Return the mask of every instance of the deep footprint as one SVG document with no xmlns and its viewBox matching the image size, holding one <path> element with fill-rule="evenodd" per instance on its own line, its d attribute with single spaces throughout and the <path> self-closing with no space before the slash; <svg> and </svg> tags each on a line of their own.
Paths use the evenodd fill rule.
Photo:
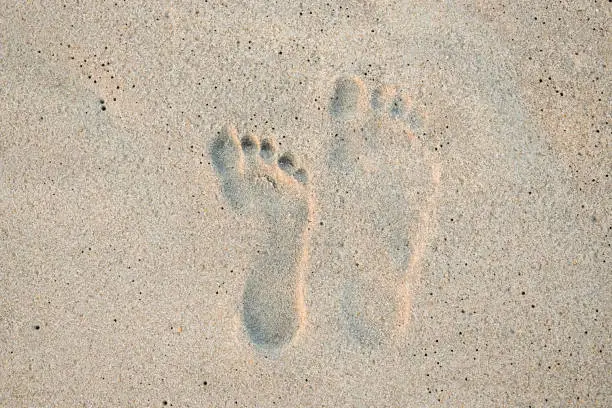
<svg viewBox="0 0 612 408">
<path fill-rule="evenodd" d="M 254 217 L 263 228 L 266 235 L 257 240 L 263 242 L 263 248 L 252 262 L 244 288 L 242 304 L 242 320 L 250 341 L 260 349 L 278 349 L 290 342 L 302 325 L 304 314 L 303 287 L 303 274 L 308 257 L 306 229 L 312 213 L 312 201 L 308 186 L 308 175 L 305 169 L 296 167 L 296 158 L 290 152 L 277 157 L 275 140 L 265 139 L 261 141 L 253 135 L 248 135 L 239 140 L 234 126 L 228 126 L 219 133 L 212 146 L 211 152 L 212 162 L 218 174 L 224 196 L 234 209 L 246 217 Z"/>
<path fill-rule="evenodd" d="M 337 207 L 332 218 L 338 223 L 336 231 L 351 231 L 347 236 L 337 238 L 339 242 L 343 242 L 352 258 L 344 260 L 346 281 L 341 299 L 341 312 L 343 324 L 351 338 L 366 346 L 375 346 L 387 343 L 405 328 L 410 316 L 411 292 L 418 275 L 423 251 L 426 245 L 436 204 L 436 194 L 439 177 L 439 165 L 426 150 L 416 134 L 424 118 L 412 105 L 411 99 L 395 87 L 381 86 L 370 93 L 360 77 L 344 77 L 337 80 L 330 104 L 330 112 L 336 131 L 328 159 L 329 167 L 337 180 L 337 184 L 345 186 L 346 194 L 342 207 Z"/>
</svg>

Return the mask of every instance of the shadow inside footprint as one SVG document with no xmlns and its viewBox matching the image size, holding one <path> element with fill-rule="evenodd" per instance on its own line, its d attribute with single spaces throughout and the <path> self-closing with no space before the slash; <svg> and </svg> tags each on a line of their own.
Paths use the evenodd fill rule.
<svg viewBox="0 0 612 408">
<path fill-rule="evenodd" d="M 245 286 L 243 297 L 243 305 L 242 316 L 245 327 L 251 342 L 257 346 L 269 348 L 278 348 L 288 343 L 297 331 L 299 324 L 299 312 L 294 300 L 287 292 L 287 287 L 278 282 L 263 281 L 261 274 L 252 274 Z M 271 288 L 270 284 L 276 286 Z"/>
</svg>

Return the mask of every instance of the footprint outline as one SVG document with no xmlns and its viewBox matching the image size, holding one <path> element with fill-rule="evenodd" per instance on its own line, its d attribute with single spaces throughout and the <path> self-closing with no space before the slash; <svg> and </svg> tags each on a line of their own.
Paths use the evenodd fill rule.
<svg viewBox="0 0 612 408">
<path fill-rule="evenodd" d="M 305 321 L 304 278 L 309 256 L 309 227 L 314 209 L 314 198 L 309 186 L 308 172 L 300 166 L 297 158 L 292 152 L 278 153 L 277 143 L 271 136 L 261 140 L 253 134 L 247 134 L 239 139 L 237 129 L 230 124 L 224 126 L 212 142 L 210 153 L 213 166 L 217 173 L 223 194 L 233 209 L 243 216 L 256 217 L 266 231 L 262 250 L 251 264 L 243 289 L 241 317 L 244 329 L 250 342 L 258 349 L 271 352 L 278 351 L 290 343 L 303 328 Z"/>
</svg>

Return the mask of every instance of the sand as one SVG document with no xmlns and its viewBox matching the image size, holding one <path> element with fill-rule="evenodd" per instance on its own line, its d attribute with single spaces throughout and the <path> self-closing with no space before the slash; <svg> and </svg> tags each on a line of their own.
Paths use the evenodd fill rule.
<svg viewBox="0 0 612 408">
<path fill-rule="evenodd" d="M 604 1 L 514 4 L 495 2 L 407 2 L 367 1 L 290 3 L 244 2 L 117 2 L 6 2 L 0 11 L 0 338 L 0 407 L 274 407 L 507 407 L 610 406 L 610 209 L 610 77 L 609 3 Z"/>
</svg>

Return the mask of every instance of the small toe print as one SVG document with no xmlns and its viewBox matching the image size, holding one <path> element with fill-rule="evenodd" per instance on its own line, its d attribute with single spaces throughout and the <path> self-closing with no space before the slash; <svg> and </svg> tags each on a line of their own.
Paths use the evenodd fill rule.
<svg viewBox="0 0 612 408">
<path fill-rule="evenodd" d="M 284 171 L 290 174 L 292 174 L 294 170 L 296 160 L 293 154 L 289 152 L 285 152 L 282 156 L 279 157 L 278 162 L 279 167 Z"/>
<path fill-rule="evenodd" d="M 389 110 L 389 105 L 391 104 L 394 94 L 394 90 L 387 86 L 382 86 L 374 91 L 372 94 L 371 104 L 373 109 L 379 112 Z"/>
<path fill-rule="evenodd" d="M 404 113 L 403 102 L 398 96 L 392 103 L 390 112 L 392 117 L 397 117 L 401 116 Z"/>
<path fill-rule="evenodd" d="M 241 142 L 241 146 L 244 152 L 250 154 L 256 152 L 259 146 L 259 143 L 257 139 L 254 135 L 247 135 L 242 138 Z"/>
<path fill-rule="evenodd" d="M 260 155 L 266 162 L 271 162 L 275 156 L 276 150 L 275 144 L 272 139 L 266 138 L 261 142 Z"/>
<path fill-rule="evenodd" d="M 293 176 L 296 180 L 302 184 L 307 184 L 309 179 L 308 174 L 306 170 L 302 168 L 300 168 L 295 172 Z"/>
<path fill-rule="evenodd" d="M 398 95 L 393 101 L 391 108 L 391 112 L 390 112 L 393 117 L 402 117 L 407 115 L 410 110 L 412 105 L 411 100 L 408 96 L 402 95 Z"/>
</svg>

